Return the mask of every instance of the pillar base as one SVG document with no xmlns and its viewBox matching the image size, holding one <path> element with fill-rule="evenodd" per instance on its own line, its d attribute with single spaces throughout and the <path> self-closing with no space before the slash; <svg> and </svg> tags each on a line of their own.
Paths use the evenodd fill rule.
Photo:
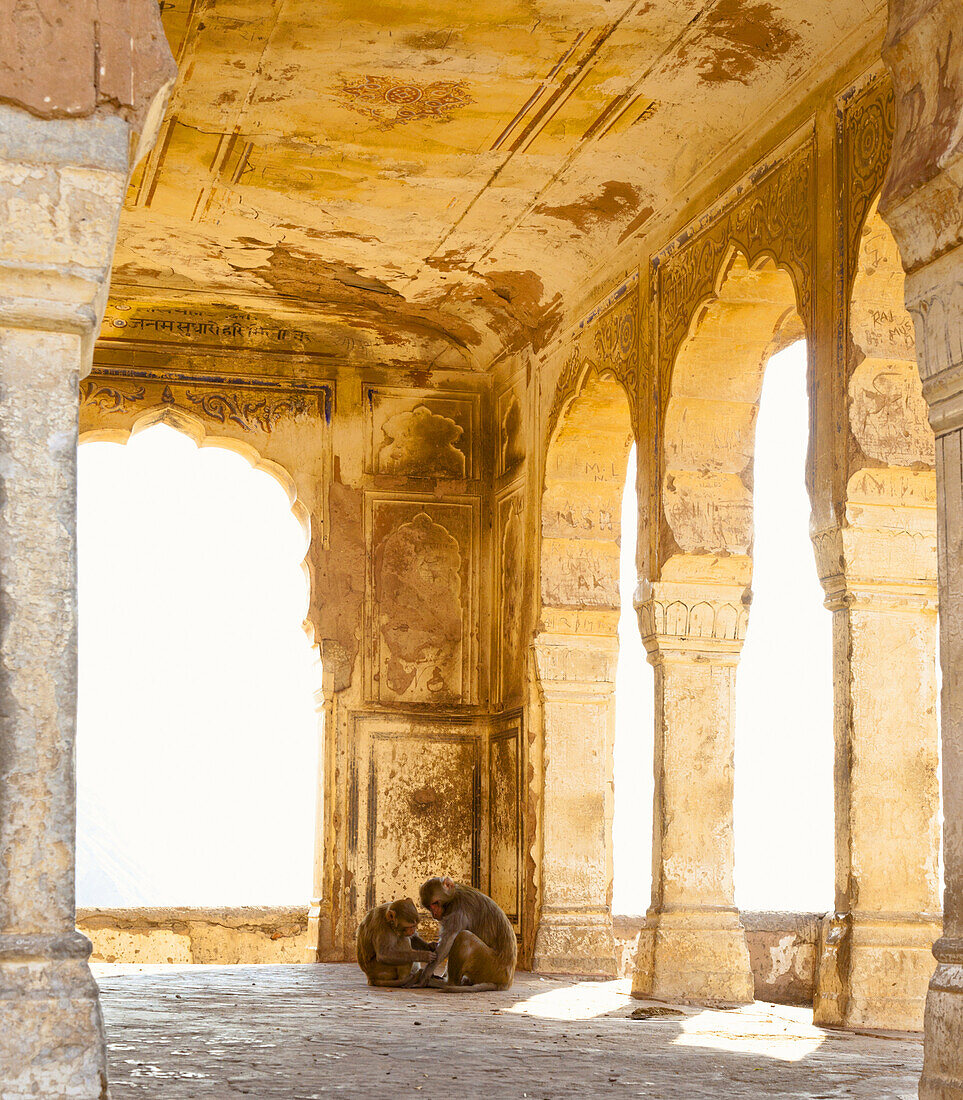
<svg viewBox="0 0 963 1100">
<path fill-rule="evenodd" d="M 105 1041 L 97 987 L 87 962 L 92 945 L 82 934 L 74 932 L 61 936 L 0 934 L 0 1097 L 57 1097 L 63 1100 L 105 1100 L 108 1096 Z"/>
<path fill-rule="evenodd" d="M 823 925 L 814 1004 L 814 1023 L 818 1026 L 865 1028 L 912 1031 L 922 1030 L 928 985 L 934 969 L 932 944 L 941 934 L 941 925 L 933 920 L 911 916 L 879 918 L 856 915 L 827 917 Z"/>
<path fill-rule="evenodd" d="M 559 911 L 543 908 L 535 940 L 531 969 L 538 972 L 592 976 L 617 977 L 616 947 L 612 926 L 611 915 L 605 912 L 579 911 Z"/>
<path fill-rule="evenodd" d="M 963 1100 L 963 940 L 941 939 L 932 948 L 938 964 L 931 980 L 926 1000 L 925 1018 L 924 1067 L 919 1089 L 919 1100 Z"/>
<path fill-rule="evenodd" d="M 310 901 L 308 916 L 308 944 L 303 953 L 302 962 L 309 963 L 342 961 L 345 955 L 334 946 L 332 928 L 333 920 L 330 903 L 324 899 L 315 898 Z"/>
<path fill-rule="evenodd" d="M 701 909 L 680 909 L 675 911 L 650 912 L 640 935 L 632 993 L 633 997 L 699 1004 L 749 1004 L 754 998 L 754 986 L 744 929 L 735 910 Z"/>
</svg>

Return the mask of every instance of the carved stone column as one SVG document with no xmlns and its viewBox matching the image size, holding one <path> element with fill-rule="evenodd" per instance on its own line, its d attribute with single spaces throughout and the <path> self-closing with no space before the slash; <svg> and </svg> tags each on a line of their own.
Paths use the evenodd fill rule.
<svg viewBox="0 0 963 1100">
<path fill-rule="evenodd" d="M 647 588 L 639 607 L 640 625 L 649 659 L 655 670 L 655 785 L 652 901 L 640 939 L 632 995 L 702 1003 L 744 1003 L 753 1000 L 753 983 L 745 935 L 734 901 L 734 828 L 733 824 L 735 675 L 748 621 L 742 586 L 661 582 Z"/>
<path fill-rule="evenodd" d="M 614 805 L 614 696 L 618 649 L 618 635 L 610 631 L 612 612 L 571 612 L 580 628 L 578 633 L 540 633 L 535 640 L 534 653 L 542 704 L 544 731 L 544 812 L 540 915 L 535 941 L 532 968 L 539 971 L 617 976 L 611 911 L 613 869 L 612 824 Z M 591 617 L 605 620 L 604 632 L 591 633 Z"/>
<path fill-rule="evenodd" d="M 935 651 L 936 621 L 935 537 L 930 508 L 902 508 L 887 517 L 902 520 L 899 527 L 872 527 L 863 520 L 816 536 L 817 562 L 833 619 L 835 708 L 836 911 L 825 932 L 815 999 L 815 1019 L 820 1025 L 919 1030 L 927 986 L 933 967 L 930 945 L 941 932 L 938 867 L 939 805 Z"/>
<path fill-rule="evenodd" d="M 918 363 L 936 439 L 940 635 L 942 669 L 942 746 L 945 883 L 942 935 L 932 950 L 937 962 L 926 1000 L 924 1069 L 920 1087 L 920 1100 L 961 1100 L 963 1096 L 963 196 L 963 6 L 954 0 L 891 0 L 889 29 L 883 55 L 893 75 L 897 103 L 895 146 L 879 209 L 898 241 L 905 272 L 906 304 L 915 321 Z"/>
<path fill-rule="evenodd" d="M 103 310 L 120 213 L 137 138 L 160 113 L 174 72 L 153 5 L 138 6 L 142 27 L 112 26 L 109 55 L 100 52 L 93 27 L 52 3 L 44 21 L 51 40 L 68 33 L 69 41 L 38 40 L 37 50 L 13 66 L 4 53 L 14 42 L 33 41 L 37 5 L 12 9 L 1 18 L 0 96 L 29 107 L 0 106 L 0 629 L 0 1092 L 12 1096 L 99 1098 L 107 1095 L 105 1056 L 97 989 L 87 965 L 90 943 L 75 930 L 74 884 L 75 824 L 74 747 L 76 699 L 76 460 L 79 378 L 86 372 Z M 78 67 L 78 86 L 100 74 L 88 101 L 63 103 L 56 60 L 41 53 L 44 47 Z M 49 95 L 43 96 L 43 71 L 53 81 Z M 61 111 L 88 117 L 51 117 Z"/>
</svg>

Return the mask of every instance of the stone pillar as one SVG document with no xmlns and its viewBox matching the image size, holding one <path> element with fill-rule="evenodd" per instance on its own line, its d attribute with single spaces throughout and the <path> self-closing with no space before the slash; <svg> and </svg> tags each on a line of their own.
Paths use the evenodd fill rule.
<svg viewBox="0 0 963 1100">
<path fill-rule="evenodd" d="M 940 934 L 938 750 L 935 655 L 936 633 L 935 535 L 927 510 L 920 509 L 919 530 L 911 533 L 912 515 L 904 516 L 905 528 L 869 530 L 858 524 L 816 537 L 817 559 L 833 618 L 835 707 L 836 911 L 825 930 L 815 998 L 815 1021 L 822 1025 L 914 1030 L 922 1027 L 926 987 L 933 970 L 931 943 Z M 877 568 L 859 570 L 851 563 L 861 547 L 889 551 L 873 554 Z M 885 576 L 898 564 L 904 580 Z M 848 561 L 850 566 L 841 573 L 838 564 Z"/>
<path fill-rule="evenodd" d="M 753 981 L 745 935 L 734 901 L 734 827 L 733 823 L 735 674 L 748 620 L 741 586 L 660 582 L 645 589 L 639 608 L 640 625 L 649 658 L 655 669 L 655 775 L 652 902 L 640 938 L 632 995 L 701 1003 L 745 1003 L 753 1000 Z"/>
<path fill-rule="evenodd" d="M 942 747 L 945 884 L 942 935 L 932 950 L 937 962 L 926 999 L 924 1063 L 920 1100 L 963 1100 L 963 196 L 963 8 L 957 0 L 891 0 L 889 29 L 883 55 L 893 75 L 896 98 L 896 128 L 893 153 L 879 209 L 895 235 L 906 274 L 905 298 L 915 324 L 918 363 L 936 442 L 940 634 L 942 670 Z"/>
<path fill-rule="evenodd" d="M 331 715 L 333 708 L 333 676 L 325 675 L 319 652 L 315 667 L 319 684 L 314 693 L 315 712 L 317 717 L 318 747 L 317 780 L 315 807 L 315 831 L 313 851 L 312 890 L 308 916 L 308 946 L 304 949 L 303 962 L 333 961 L 335 957 L 333 938 L 330 892 L 326 890 L 326 863 L 325 840 L 327 836 L 325 794 L 327 787 L 326 742 L 326 730 L 332 728 Z"/>
<path fill-rule="evenodd" d="M 90 943 L 75 930 L 74 883 L 75 822 L 74 745 L 76 698 L 76 461 L 79 378 L 87 372 L 106 297 L 109 272 L 133 152 L 148 145 L 174 75 L 155 6 L 138 6 L 142 27 L 110 26 L 118 36 L 98 38 L 84 17 L 51 3 L 44 23 L 51 33 L 40 42 L 32 31 L 38 5 L 9 11 L 2 18 L 0 97 L 28 107 L 0 106 L 0 655 L 0 1091 L 5 1096 L 99 1098 L 107 1095 L 105 1054 L 97 989 L 87 965 Z M 78 88 L 92 80 L 89 100 L 62 102 L 58 95 Z M 14 65 L 5 54 L 22 41 L 37 47 Z M 64 67 L 83 73 L 75 87 L 60 83 Z M 51 94 L 43 96 L 43 72 L 51 76 Z M 53 117 L 59 112 L 87 117 Z"/>
<path fill-rule="evenodd" d="M 617 972 L 611 910 L 613 870 L 612 823 L 614 804 L 614 696 L 618 649 L 617 634 L 585 632 L 576 634 L 542 633 L 535 639 L 534 654 L 542 702 L 544 733 L 544 801 L 540 915 L 534 945 L 532 969 L 552 973 L 577 973 L 615 977 Z M 595 612 L 595 617 L 612 618 L 611 614 Z"/>
</svg>

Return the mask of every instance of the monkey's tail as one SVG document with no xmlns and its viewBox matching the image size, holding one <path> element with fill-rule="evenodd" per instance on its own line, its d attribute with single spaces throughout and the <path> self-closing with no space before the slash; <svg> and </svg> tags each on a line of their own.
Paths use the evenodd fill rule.
<svg viewBox="0 0 963 1100">
<path fill-rule="evenodd" d="M 480 983 L 468 985 L 451 984 L 447 983 L 437 987 L 448 993 L 476 993 L 496 991 L 501 987 L 493 983 Z"/>
</svg>

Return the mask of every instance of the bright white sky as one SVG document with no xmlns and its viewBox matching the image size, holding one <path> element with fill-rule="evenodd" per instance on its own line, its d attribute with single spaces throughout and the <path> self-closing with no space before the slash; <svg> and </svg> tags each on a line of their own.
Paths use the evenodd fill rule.
<svg viewBox="0 0 963 1100">
<path fill-rule="evenodd" d="M 833 728 L 830 613 L 824 609 L 808 529 L 810 509 L 804 479 L 808 426 L 805 344 L 798 343 L 772 359 L 766 371 L 757 430 L 755 456 L 755 526 L 753 600 L 747 637 L 737 675 L 735 828 L 736 836 L 736 901 L 739 908 L 825 912 L 833 906 Z M 653 777 L 653 670 L 647 665 L 632 604 L 636 539 L 635 456 L 632 452 L 623 504 L 620 657 L 616 689 L 615 880 L 613 906 L 617 913 L 643 913 L 650 902 Z"/>
<path fill-rule="evenodd" d="M 78 733 L 78 905 L 305 904 L 311 893 L 318 736 L 312 696 L 318 673 L 302 624 L 306 609 L 306 582 L 300 566 L 305 551 L 304 534 L 279 483 L 235 454 L 215 446 L 198 449 L 188 437 L 160 424 L 133 437 L 128 445 L 86 442 L 79 451 L 80 675 Z"/>
<path fill-rule="evenodd" d="M 202 448 L 167 426 L 155 426 L 123 445 L 91 442 L 80 447 L 80 676 L 78 754 L 78 905 L 301 904 L 310 898 L 317 766 L 317 724 L 312 697 L 320 673 L 300 624 L 305 612 L 304 535 L 279 484 L 235 454 L 216 447 Z M 824 610 L 808 534 L 809 507 L 803 480 L 807 433 L 804 344 L 776 356 L 766 373 L 757 437 L 755 595 L 738 679 L 736 777 L 737 903 L 744 908 L 826 911 L 833 906 L 833 759 L 830 615 Z M 644 913 L 650 892 L 653 723 L 652 670 L 646 663 L 631 602 L 635 580 L 635 500 L 633 455 L 623 517 L 621 650 L 617 694 L 614 908 L 619 913 Z"/>
</svg>

